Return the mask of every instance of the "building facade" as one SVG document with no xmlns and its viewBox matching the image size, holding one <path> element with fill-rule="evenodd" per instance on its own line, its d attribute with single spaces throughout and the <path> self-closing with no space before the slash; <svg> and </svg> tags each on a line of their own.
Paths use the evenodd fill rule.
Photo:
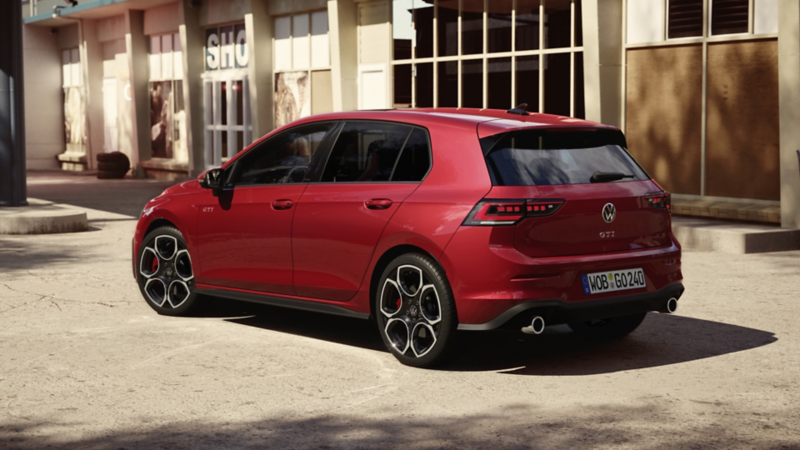
<svg viewBox="0 0 800 450">
<path fill-rule="evenodd" d="M 619 126 L 628 136 L 630 151 L 674 197 L 677 212 L 776 223 L 800 229 L 800 23 L 800 6 L 796 0 L 83 0 L 74 5 L 58 0 L 25 0 L 24 36 L 28 168 L 94 169 L 96 153 L 118 151 L 129 155 L 136 175 L 169 178 L 192 175 L 221 164 L 263 134 L 303 116 L 333 111 L 417 107 L 509 108 L 527 102 L 529 110 L 588 119 Z"/>
</svg>

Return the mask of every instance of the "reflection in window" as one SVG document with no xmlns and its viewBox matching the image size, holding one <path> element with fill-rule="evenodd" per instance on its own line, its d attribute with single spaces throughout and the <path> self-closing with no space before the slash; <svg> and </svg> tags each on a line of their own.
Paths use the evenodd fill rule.
<svg viewBox="0 0 800 450">
<path fill-rule="evenodd" d="M 544 98 L 545 102 L 544 113 L 566 116 L 570 115 L 570 53 L 545 54 L 545 86 L 546 86 Z"/>
<path fill-rule="evenodd" d="M 412 101 L 412 64 L 405 64 L 403 65 L 394 65 L 394 107 L 397 108 L 411 107 Z"/>
<path fill-rule="evenodd" d="M 516 57 L 516 99 L 514 102 L 514 106 L 524 103 L 528 104 L 528 111 L 535 112 L 539 110 L 539 56 L 535 55 L 531 56 Z"/>
<path fill-rule="evenodd" d="M 462 31 L 461 35 L 462 43 L 462 55 L 479 54 L 483 52 L 483 0 L 462 0 L 463 9 L 462 10 Z"/>
<path fill-rule="evenodd" d="M 511 58 L 495 58 L 488 60 L 488 107 L 494 109 L 508 109 L 512 107 L 511 103 Z"/>
<path fill-rule="evenodd" d="M 501 52 L 508 52 L 512 50 L 511 40 L 512 36 L 512 22 L 511 18 L 512 12 L 512 0 L 494 0 L 489 3 L 488 18 L 487 22 L 488 52 L 492 53 Z"/>
<path fill-rule="evenodd" d="M 433 63 L 424 63 L 414 65 L 416 74 L 415 78 L 416 103 L 416 107 L 424 108 L 425 107 L 433 107 Z"/>
<path fill-rule="evenodd" d="M 438 62 L 438 107 L 458 107 L 458 61 Z"/>
<path fill-rule="evenodd" d="M 458 55 L 458 0 L 440 0 L 438 3 L 437 25 L 438 29 L 438 56 L 453 56 Z"/>
<path fill-rule="evenodd" d="M 517 51 L 532 50 L 538 50 L 540 45 L 539 42 L 539 29 L 540 19 L 539 8 L 540 2 L 537 0 L 517 0 L 515 42 Z"/>
<path fill-rule="evenodd" d="M 479 59 L 477 60 L 466 60 L 462 62 L 462 107 L 469 108 L 483 108 L 483 60 Z"/>
<path fill-rule="evenodd" d="M 545 32 L 545 48 L 559 48 L 570 47 L 571 43 L 571 0 L 549 0 L 545 2 L 544 14 Z"/>
</svg>

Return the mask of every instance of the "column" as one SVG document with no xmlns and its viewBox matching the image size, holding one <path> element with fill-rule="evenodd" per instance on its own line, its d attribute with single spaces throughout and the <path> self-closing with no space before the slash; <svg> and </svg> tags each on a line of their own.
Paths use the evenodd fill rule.
<svg viewBox="0 0 800 450">
<path fill-rule="evenodd" d="M 203 48 L 205 44 L 205 37 L 204 30 L 200 23 L 201 8 L 192 7 L 192 0 L 181 0 L 179 4 L 179 31 L 181 40 L 184 74 L 183 84 L 184 88 L 184 100 L 187 128 L 187 147 L 189 155 L 189 175 L 193 177 L 197 176 L 207 168 L 204 153 L 204 138 L 205 128 L 203 112 L 203 100 L 204 96 L 202 75 L 205 69 Z"/>
<path fill-rule="evenodd" d="M 800 128 L 798 124 L 800 120 L 800 4 L 795 0 L 779 0 L 779 38 L 778 42 L 779 62 L 780 126 L 780 141 L 781 225 L 786 228 L 800 228 L 800 152 Z"/>
<path fill-rule="evenodd" d="M 144 169 L 140 166 L 140 162 L 151 159 L 150 110 L 148 60 L 148 50 L 147 37 L 144 33 L 144 11 L 128 10 L 125 13 L 126 35 L 126 46 L 130 80 L 131 114 L 131 165 L 135 168 L 134 173 L 136 177 L 145 177 Z"/>
<path fill-rule="evenodd" d="M 587 120 L 618 126 L 622 124 L 622 107 L 623 103 L 622 78 L 623 73 L 622 58 L 624 50 L 624 44 L 622 40 L 623 14 L 621 0 L 584 0 L 582 4 L 583 22 L 585 107 Z"/>
<path fill-rule="evenodd" d="M 353 0 L 328 0 L 329 30 L 331 53 L 333 102 L 334 111 L 346 111 L 358 109 L 358 92 L 357 79 L 358 75 L 357 28 L 358 19 L 357 12 L 357 6 Z"/>
<path fill-rule="evenodd" d="M 249 0 L 246 6 L 244 19 L 247 36 L 247 45 L 249 58 L 248 65 L 248 77 L 252 126 L 253 130 L 252 135 L 254 141 L 272 130 L 274 106 L 273 98 L 274 82 L 272 59 L 273 18 L 267 13 L 265 1 Z"/>
</svg>

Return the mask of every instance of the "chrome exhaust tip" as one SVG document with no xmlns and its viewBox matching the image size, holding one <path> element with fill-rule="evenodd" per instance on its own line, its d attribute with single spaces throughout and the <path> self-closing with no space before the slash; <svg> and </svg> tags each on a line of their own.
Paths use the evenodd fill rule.
<svg viewBox="0 0 800 450">
<path fill-rule="evenodd" d="M 544 330 L 545 326 L 545 320 L 540 316 L 536 316 L 532 319 L 531 326 L 532 333 L 537 335 L 541 334 Z"/>
<path fill-rule="evenodd" d="M 673 297 L 668 300 L 661 311 L 661 312 L 670 314 L 675 312 L 676 311 L 678 306 L 678 302 L 676 298 Z"/>
</svg>

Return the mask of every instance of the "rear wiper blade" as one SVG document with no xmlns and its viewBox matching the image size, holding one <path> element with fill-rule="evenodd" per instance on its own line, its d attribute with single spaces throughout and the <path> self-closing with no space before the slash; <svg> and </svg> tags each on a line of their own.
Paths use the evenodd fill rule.
<svg viewBox="0 0 800 450">
<path fill-rule="evenodd" d="M 606 182 L 615 181 L 626 178 L 633 178 L 636 176 L 633 174 L 627 174 L 616 172 L 604 172 L 596 171 L 589 180 L 593 183 L 602 182 Z"/>
</svg>

